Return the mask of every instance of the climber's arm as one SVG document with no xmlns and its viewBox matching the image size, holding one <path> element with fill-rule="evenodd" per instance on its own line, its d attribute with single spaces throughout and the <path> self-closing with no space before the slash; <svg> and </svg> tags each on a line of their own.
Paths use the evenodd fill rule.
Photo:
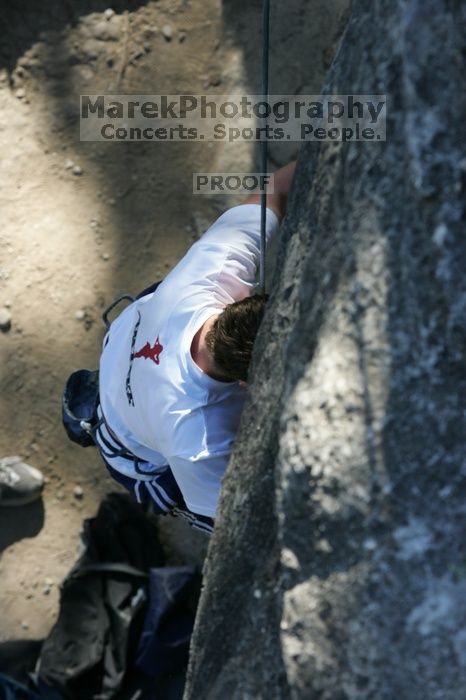
<svg viewBox="0 0 466 700">
<path fill-rule="evenodd" d="M 267 207 L 273 210 L 280 220 L 282 219 L 285 214 L 288 195 L 292 182 L 296 165 L 296 160 L 281 168 L 274 173 L 274 183 L 273 192 L 267 191 Z M 247 198 L 244 204 L 260 204 L 261 200 L 261 194 L 258 190 Z"/>
</svg>

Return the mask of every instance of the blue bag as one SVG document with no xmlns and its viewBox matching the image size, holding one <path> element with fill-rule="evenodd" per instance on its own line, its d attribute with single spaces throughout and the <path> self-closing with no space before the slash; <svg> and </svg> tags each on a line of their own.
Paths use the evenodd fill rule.
<svg viewBox="0 0 466 700">
<path fill-rule="evenodd" d="M 135 663 L 136 668 L 155 679 L 160 679 L 177 670 L 185 668 L 188 662 L 189 647 L 201 586 L 201 575 L 194 566 L 177 566 L 179 567 L 151 568 L 149 582 L 149 604 L 139 642 Z"/>
<path fill-rule="evenodd" d="M 46 696 L 41 696 L 30 690 L 25 686 L 15 681 L 9 677 L 3 674 L 0 674 L 0 700 L 46 700 Z"/>
<path fill-rule="evenodd" d="M 99 374 L 98 370 L 81 369 L 72 373 L 68 379 L 62 397 L 62 420 L 69 439 L 84 447 L 90 446 L 95 444 L 91 431 L 97 421 L 97 410 L 99 385 L 98 380 Z"/>
</svg>

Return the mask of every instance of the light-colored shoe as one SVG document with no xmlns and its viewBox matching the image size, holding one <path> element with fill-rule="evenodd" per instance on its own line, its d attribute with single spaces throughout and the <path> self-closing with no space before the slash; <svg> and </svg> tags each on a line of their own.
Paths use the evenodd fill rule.
<svg viewBox="0 0 466 700">
<path fill-rule="evenodd" d="M 0 459 L 0 506 L 21 506 L 32 502 L 40 497 L 44 482 L 43 476 L 39 470 L 23 462 L 19 456 L 11 456 Z"/>
</svg>

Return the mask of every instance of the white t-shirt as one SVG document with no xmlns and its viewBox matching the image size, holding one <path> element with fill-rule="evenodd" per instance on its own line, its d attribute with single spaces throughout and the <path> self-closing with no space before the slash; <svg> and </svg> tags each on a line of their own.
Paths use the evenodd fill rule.
<svg viewBox="0 0 466 700">
<path fill-rule="evenodd" d="M 191 355 L 191 343 L 196 332 L 210 316 L 220 313 L 226 305 L 257 292 L 256 276 L 260 255 L 260 205 L 251 204 L 233 207 L 224 213 L 191 248 L 153 293 L 131 304 L 112 323 L 100 362 L 100 401 L 105 418 L 112 431 L 129 451 L 152 465 L 146 477 L 135 472 L 133 463 L 120 457 L 107 460 L 118 471 L 134 478 L 152 478 L 154 471 L 168 463 L 189 509 L 195 513 L 215 517 L 222 476 L 226 470 L 246 396 L 246 388 L 237 382 L 223 382 L 213 379 L 197 366 Z M 274 212 L 267 208 L 266 232 L 268 242 L 278 230 L 279 222 Z"/>
</svg>

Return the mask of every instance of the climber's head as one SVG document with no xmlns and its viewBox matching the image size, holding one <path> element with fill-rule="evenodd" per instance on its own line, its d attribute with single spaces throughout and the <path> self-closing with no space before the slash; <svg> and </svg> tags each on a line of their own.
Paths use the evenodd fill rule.
<svg viewBox="0 0 466 700">
<path fill-rule="evenodd" d="M 215 365 L 224 381 L 241 381 L 246 382 L 255 338 L 263 316 L 268 295 L 254 295 L 228 305 L 216 319 L 212 327 L 205 336 L 205 342 L 212 355 Z"/>
</svg>

